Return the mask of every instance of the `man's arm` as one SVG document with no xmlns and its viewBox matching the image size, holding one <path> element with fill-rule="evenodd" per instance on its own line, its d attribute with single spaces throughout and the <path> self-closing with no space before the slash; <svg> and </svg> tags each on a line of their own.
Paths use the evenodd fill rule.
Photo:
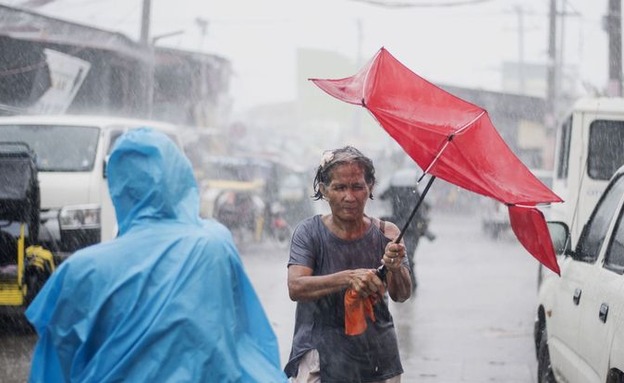
<svg viewBox="0 0 624 383">
<path fill-rule="evenodd" d="M 377 276 L 374 269 L 357 269 L 341 271 L 333 274 L 318 276 L 314 276 L 311 268 L 299 265 L 290 265 L 288 269 L 288 283 L 289 295 L 292 301 L 307 301 L 316 300 L 332 293 L 338 292 L 350 287 L 354 290 L 361 296 L 365 297 L 377 294 L 383 294 L 384 290 L 383 282 Z"/>
</svg>

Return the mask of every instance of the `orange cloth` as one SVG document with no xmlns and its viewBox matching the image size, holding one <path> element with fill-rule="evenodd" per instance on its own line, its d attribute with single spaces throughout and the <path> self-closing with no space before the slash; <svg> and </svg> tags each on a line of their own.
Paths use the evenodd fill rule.
<svg viewBox="0 0 624 383">
<path fill-rule="evenodd" d="M 366 317 L 370 318 L 373 321 L 375 321 L 375 316 L 373 311 L 374 297 L 372 296 L 365 298 L 360 297 L 357 292 L 351 289 L 348 289 L 345 294 L 344 302 L 345 306 L 345 333 L 348 335 L 358 335 L 364 332 L 367 327 L 367 322 Z"/>
</svg>

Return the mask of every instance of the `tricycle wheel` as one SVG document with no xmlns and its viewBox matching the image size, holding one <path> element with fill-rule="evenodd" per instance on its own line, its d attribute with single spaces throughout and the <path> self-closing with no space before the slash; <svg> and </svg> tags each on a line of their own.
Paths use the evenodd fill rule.
<svg viewBox="0 0 624 383">
<path fill-rule="evenodd" d="M 38 293 L 42 288 L 49 277 L 51 273 L 47 270 L 31 269 L 26 271 L 25 280 L 27 288 L 27 292 L 25 298 L 27 306 L 32 302 Z"/>
</svg>

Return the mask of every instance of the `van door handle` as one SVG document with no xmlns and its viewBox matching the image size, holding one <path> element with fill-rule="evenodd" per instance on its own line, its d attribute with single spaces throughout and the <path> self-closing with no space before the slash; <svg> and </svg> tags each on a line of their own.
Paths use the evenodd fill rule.
<svg viewBox="0 0 624 383">
<path fill-rule="evenodd" d="M 573 301 L 575 305 L 579 305 L 582 292 L 583 291 L 579 288 L 576 288 L 574 292 L 573 299 Z"/>
<path fill-rule="evenodd" d="M 607 303 L 602 303 L 600 307 L 599 314 L 599 319 L 604 323 L 606 323 L 609 307 Z"/>
</svg>

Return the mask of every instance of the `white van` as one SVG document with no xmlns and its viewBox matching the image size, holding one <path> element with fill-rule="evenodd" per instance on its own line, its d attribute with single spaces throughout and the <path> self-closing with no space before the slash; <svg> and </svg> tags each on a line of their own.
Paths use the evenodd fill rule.
<svg viewBox="0 0 624 383">
<path fill-rule="evenodd" d="M 555 155 L 555 165 L 552 190 L 563 199 L 564 203 L 553 204 L 550 208 L 549 220 L 565 222 L 570 229 L 571 239 L 571 248 L 575 247 L 583 226 L 606 187 L 610 178 L 620 166 L 624 164 L 624 98 L 592 98 L 578 100 L 557 131 Z"/>
<path fill-rule="evenodd" d="M 140 127 L 151 127 L 164 132 L 182 148 L 179 130 L 176 126 L 160 122 L 95 116 L 78 116 L 61 115 L 57 116 L 20 116 L 0 117 L 0 141 L 24 142 L 36 153 L 41 199 L 41 218 L 42 222 L 40 239 L 49 248 L 66 256 L 83 247 L 113 238 L 116 232 L 116 221 L 114 209 L 108 190 L 105 172 L 106 160 L 116 139 L 127 130 Z"/>
<path fill-rule="evenodd" d="M 560 254 L 561 277 L 552 273 L 544 279 L 539 289 L 534 336 L 538 365 L 538 382 L 596 383 L 624 382 L 624 277 L 624 198 L 624 166 L 615 173 L 585 225 L 575 248 L 564 249 L 569 232 L 567 226 L 559 222 L 549 224 L 554 246 Z"/>
</svg>

